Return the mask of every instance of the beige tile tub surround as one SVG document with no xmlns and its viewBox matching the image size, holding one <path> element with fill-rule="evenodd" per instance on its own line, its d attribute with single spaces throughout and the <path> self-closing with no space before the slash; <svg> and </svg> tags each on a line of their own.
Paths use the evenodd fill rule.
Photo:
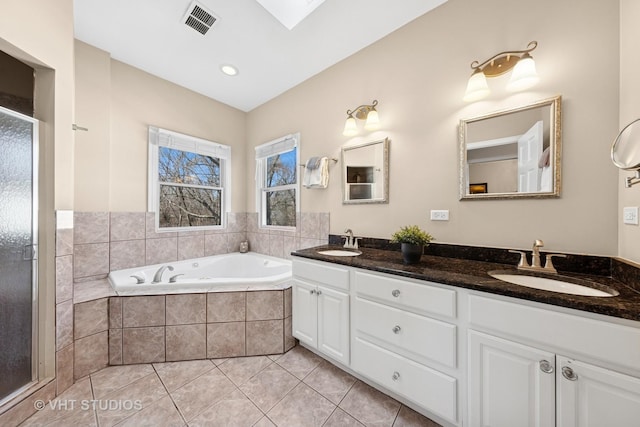
<svg viewBox="0 0 640 427">
<path fill-rule="evenodd" d="M 221 292 L 149 296 L 109 297 L 108 322 L 100 324 L 108 328 L 108 360 L 111 365 L 204 359 L 209 358 L 213 359 L 253 355 L 280 354 L 295 346 L 291 328 L 291 288 L 284 290 L 236 292 Z"/>
<path fill-rule="evenodd" d="M 299 214 L 295 230 L 288 231 L 259 228 L 258 223 L 258 213 L 247 213 L 247 231 L 246 235 L 252 251 L 272 256 L 289 259 L 291 258 L 291 252 L 300 249 L 327 244 L 330 228 L 330 214 L 327 212 L 302 212 Z"/>
<path fill-rule="evenodd" d="M 73 364 L 74 368 L 73 373 L 73 377 L 77 380 L 84 377 L 105 367 L 109 364 L 109 298 L 102 298 L 100 299 L 74 304 L 73 315 Z"/>
</svg>

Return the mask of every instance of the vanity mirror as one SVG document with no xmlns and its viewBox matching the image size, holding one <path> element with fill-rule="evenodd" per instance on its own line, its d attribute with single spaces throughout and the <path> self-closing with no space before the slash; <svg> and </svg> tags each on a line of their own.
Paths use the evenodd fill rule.
<svg viewBox="0 0 640 427">
<path fill-rule="evenodd" d="M 634 176 L 625 177 L 625 186 L 628 188 L 640 182 L 640 119 L 636 119 L 623 128 L 613 143 L 611 150 L 611 158 L 615 166 L 623 170 L 630 170 L 635 171 Z"/>
<path fill-rule="evenodd" d="M 459 158 L 460 200 L 527 198 L 546 198 L 559 196 L 561 184 L 561 96 L 552 98 L 517 108 L 501 111 L 478 117 L 461 120 L 459 126 Z"/>
<path fill-rule="evenodd" d="M 388 203 L 389 147 L 389 139 L 385 139 L 358 145 L 346 146 L 342 148 L 343 203 L 344 204 Z"/>
</svg>

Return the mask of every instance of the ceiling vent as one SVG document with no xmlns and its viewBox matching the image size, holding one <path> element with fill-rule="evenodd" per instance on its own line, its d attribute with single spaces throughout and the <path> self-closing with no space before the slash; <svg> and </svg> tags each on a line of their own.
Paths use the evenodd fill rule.
<svg viewBox="0 0 640 427">
<path fill-rule="evenodd" d="M 208 10 L 201 4 L 194 0 L 189 7 L 183 19 L 184 24 L 203 34 L 204 36 L 218 19 L 218 18 L 214 16 L 212 12 Z"/>
</svg>

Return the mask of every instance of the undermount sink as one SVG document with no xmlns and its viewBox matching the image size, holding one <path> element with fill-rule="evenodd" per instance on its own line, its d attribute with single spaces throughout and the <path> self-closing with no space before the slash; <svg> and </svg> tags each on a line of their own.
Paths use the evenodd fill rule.
<svg viewBox="0 0 640 427">
<path fill-rule="evenodd" d="M 618 291 L 607 286 L 592 282 L 579 279 L 561 276 L 551 277 L 543 277 L 525 274 L 519 274 L 512 271 L 491 271 L 487 274 L 497 279 L 514 284 L 531 288 L 567 294 L 598 297 L 611 297 L 619 295 Z"/>
<path fill-rule="evenodd" d="M 319 254 L 324 255 L 342 257 L 352 257 L 356 256 L 361 255 L 362 252 L 358 251 L 340 250 L 321 250 L 323 251 L 318 251 Z"/>
</svg>

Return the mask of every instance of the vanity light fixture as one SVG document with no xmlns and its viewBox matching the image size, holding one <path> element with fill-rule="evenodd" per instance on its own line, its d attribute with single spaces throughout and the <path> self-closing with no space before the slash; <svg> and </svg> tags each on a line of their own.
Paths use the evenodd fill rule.
<svg viewBox="0 0 640 427">
<path fill-rule="evenodd" d="M 539 79 L 533 59 L 530 54 L 537 46 L 537 41 L 531 41 L 524 50 L 514 51 L 507 51 L 496 54 L 484 62 L 473 61 L 470 66 L 474 71 L 469 79 L 466 92 L 462 99 L 467 102 L 474 102 L 487 96 L 490 92 L 486 81 L 486 77 L 496 77 L 504 74 L 513 69 L 510 81 L 507 85 L 507 90 L 512 91 L 518 91 L 527 89 L 538 83 Z"/>
<path fill-rule="evenodd" d="M 347 110 L 347 114 L 348 116 L 344 126 L 343 135 L 346 136 L 354 136 L 359 132 L 356 124 L 356 118 L 362 120 L 366 120 L 364 127 L 366 130 L 371 131 L 379 129 L 379 116 L 376 107 L 379 101 L 375 100 L 370 104 L 361 105 L 352 110 Z"/>
</svg>

